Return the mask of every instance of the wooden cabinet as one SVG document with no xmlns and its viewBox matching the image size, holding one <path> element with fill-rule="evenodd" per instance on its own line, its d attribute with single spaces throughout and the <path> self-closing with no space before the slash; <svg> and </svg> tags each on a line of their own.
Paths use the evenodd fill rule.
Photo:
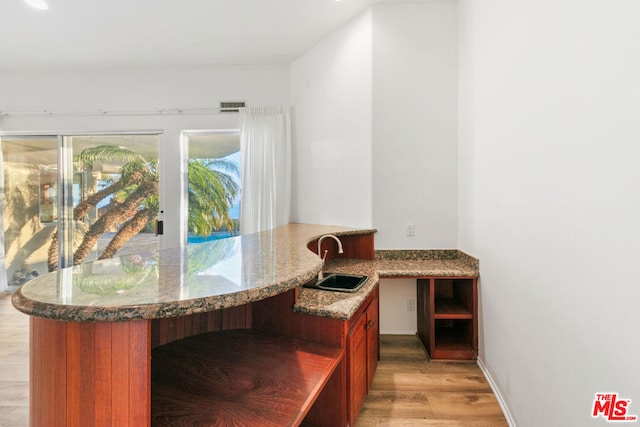
<svg viewBox="0 0 640 427">
<path fill-rule="evenodd" d="M 476 359 L 478 350 L 477 313 L 477 279 L 472 277 L 445 278 L 435 277 L 431 278 L 418 279 L 418 334 L 429 355 L 433 359 L 448 359 L 471 360 Z"/>
<path fill-rule="evenodd" d="M 367 312 L 367 324 L 365 328 L 367 332 L 367 392 L 371 386 L 378 363 L 379 357 L 379 306 L 378 289 L 375 290 L 375 299 L 369 306 Z"/>
<path fill-rule="evenodd" d="M 348 390 L 347 394 L 348 398 L 348 411 L 349 425 L 354 426 L 358 414 L 365 400 L 367 391 L 367 336 L 365 328 L 367 320 L 366 314 L 362 314 L 358 319 L 349 334 L 347 342 Z"/>
<path fill-rule="evenodd" d="M 344 349 L 344 370 L 341 375 L 334 375 L 333 381 L 327 385 L 305 419 L 305 425 L 334 427 L 339 426 L 354 426 L 376 370 L 379 357 L 379 290 L 377 284 L 351 318 L 345 320 L 294 312 L 290 309 L 294 305 L 295 296 L 293 291 L 253 303 L 252 314 L 253 328 L 308 340 Z"/>
<path fill-rule="evenodd" d="M 349 426 L 354 426 L 367 394 L 377 367 L 379 356 L 379 306 L 378 287 L 374 291 L 349 323 L 350 327 L 347 338 L 347 361 L 348 389 L 347 393 L 348 399 L 348 418 Z"/>
</svg>

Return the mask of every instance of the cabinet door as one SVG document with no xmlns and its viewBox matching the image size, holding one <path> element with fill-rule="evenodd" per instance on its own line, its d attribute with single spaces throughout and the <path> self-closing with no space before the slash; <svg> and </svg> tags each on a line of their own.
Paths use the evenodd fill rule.
<svg viewBox="0 0 640 427">
<path fill-rule="evenodd" d="M 379 355 L 379 299 L 376 297 L 369 306 L 366 313 L 367 317 L 367 366 L 367 391 L 370 389 L 377 366 Z"/>
<path fill-rule="evenodd" d="M 365 328 L 367 321 L 367 316 L 364 312 L 356 322 L 348 336 L 348 370 L 349 378 L 348 382 L 349 388 L 348 394 L 349 398 L 348 412 L 349 416 L 349 425 L 353 427 L 365 399 L 367 388 L 367 335 Z"/>
</svg>

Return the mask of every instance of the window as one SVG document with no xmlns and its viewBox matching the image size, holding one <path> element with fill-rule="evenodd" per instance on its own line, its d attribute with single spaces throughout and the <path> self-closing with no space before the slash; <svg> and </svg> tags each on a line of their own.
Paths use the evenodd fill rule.
<svg viewBox="0 0 640 427">
<path fill-rule="evenodd" d="M 187 139 L 188 161 L 188 244 L 197 243 L 230 237 L 238 235 L 240 231 L 239 222 L 241 205 L 240 137 L 238 129 L 229 131 L 191 131 L 184 134 Z"/>
</svg>

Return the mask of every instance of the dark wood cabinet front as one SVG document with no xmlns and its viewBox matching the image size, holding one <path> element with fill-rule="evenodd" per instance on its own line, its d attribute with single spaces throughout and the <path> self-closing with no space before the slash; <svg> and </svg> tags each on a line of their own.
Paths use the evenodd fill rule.
<svg viewBox="0 0 640 427">
<path fill-rule="evenodd" d="M 379 358 L 379 301 L 377 295 L 375 301 L 371 303 L 367 311 L 367 326 L 366 324 L 367 337 L 367 392 L 371 386 L 377 367 Z"/>
<path fill-rule="evenodd" d="M 349 403 L 348 407 L 349 419 L 349 425 L 353 426 L 363 404 L 367 393 L 367 336 L 365 328 L 367 319 L 364 312 L 356 322 L 355 325 L 348 335 L 347 349 L 348 359 L 348 383 L 349 389 L 348 393 Z"/>
<path fill-rule="evenodd" d="M 348 419 L 350 427 L 354 425 L 368 392 L 376 370 L 379 357 L 379 305 L 378 288 L 376 288 L 369 299 L 363 305 L 363 310 L 359 310 L 350 323 L 350 328 L 347 339 L 348 375 Z"/>
</svg>

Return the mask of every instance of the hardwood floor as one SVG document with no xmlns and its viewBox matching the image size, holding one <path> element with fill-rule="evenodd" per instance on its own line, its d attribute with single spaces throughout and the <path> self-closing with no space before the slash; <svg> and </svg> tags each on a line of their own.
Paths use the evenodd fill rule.
<svg viewBox="0 0 640 427">
<path fill-rule="evenodd" d="M 381 360 L 369 395 L 358 418 L 357 427 L 376 426 L 443 426 L 484 427 L 507 426 L 504 416 L 485 378 L 475 363 L 449 363 L 428 361 L 423 349 L 415 336 L 382 335 L 381 340 Z M 16 426 L 23 427 L 28 425 L 28 362 L 28 317 L 15 310 L 10 303 L 11 293 L 0 293 L 0 426 Z"/>
<path fill-rule="evenodd" d="M 15 310 L 10 301 L 11 293 L 0 293 L 0 426 L 28 426 L 29 371 L 29 322 L 27 316 Z"/>
<path fill-rule="evenodd" d="M 482 427 L 509 426 L 489 385 L 476 363 L 470 362 L 430 362 L 417 337 L 412 335 L 381 335 L 380 340 L 381 359 L 371 388 L 355 427 L 378 426 L 448 426 Z"/>
</svg>

